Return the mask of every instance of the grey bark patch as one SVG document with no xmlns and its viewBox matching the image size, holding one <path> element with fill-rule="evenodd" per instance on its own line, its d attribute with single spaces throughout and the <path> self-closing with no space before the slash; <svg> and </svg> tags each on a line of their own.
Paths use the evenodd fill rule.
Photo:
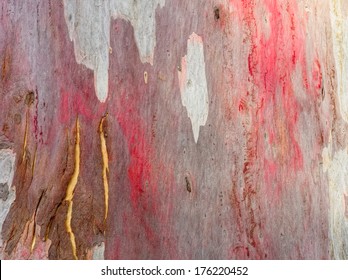
<svg viewBox="0 0 348 280">
<path fill-rule="evenodd" d="M 5 149 L 9 148 L 8 144 L 4 143 L 0 143 L 0 149 Z"/>
<path fill-rule="evenodd" d="M 149 63 L 153 65 L 154 50 L 156 45 L 156 11 L 157 7 L 164 7 L 165 0 L 158 0 L 152 1 L 142 0 L 135 1 L 131 0 L 125 1 L 102 1 L 97 4 L 93 1 L 85 1 L 83 2 L 75 0 L 70 1 L 64 0 L 64 11 L 66 23 L 68 27 L 70 39 L 74 42 L 74 49 L 76 61 L 83 64 L 90 69 L 94 71 L 95 91 L 100 102 L 105 102 L 108 95 L 108 78 L 109 64 L 110 42 L 110 23 L 111 19 L 120 18 L 130 22 L 134 29 L 134 35 L 142 63 Z"/>
<path fill-rule="evenodd" d="M 9 193 L 9 187 L 7 183 L 0 183 L 0 199 L 3 199 L 1 200 L 6 201 L 8 197 Z"/>
<path fill-rule="evenodd" d="M 105 244 L 103 241 L 102 243 L 98 245 L 93 248 L 93 260 L 104 260 Z"/>
<path fill-rule="evenodd" d="M 2 135 L 0 135 L 0 149 L 11 149 L 13 145 L 12 144 L 7 138 L 6 136 Z"/>
<path fill-rule="evenodd" d="M 3 245 L 3 241 L 1 235 L 3 224 L 11 207 L 11 206 L 14 201 L 16 196 L 14 187 L 12 187 L 12 183 L 14 175 L 15 167 L 15 162 L 16 154 L 10 149 L 0 149 L 0 208 L 0 249 Z M 0 258 L 2 258 L 2 254 L 0 251 Z M 1 142 L 6 144 L 6 141 Z"/>
</svg>

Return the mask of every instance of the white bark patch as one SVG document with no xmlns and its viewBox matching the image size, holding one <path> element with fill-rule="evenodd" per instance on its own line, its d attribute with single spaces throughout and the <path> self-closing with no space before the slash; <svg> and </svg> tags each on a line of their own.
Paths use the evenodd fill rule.
<svg viewBox="0 0 348 280">
<path fill-rule="evenodd" d="M 329 147 L 324 149 L 322 154 L 323 160 L 323 171 L 328 173 L 329 187 L 329 200 L 330 204 L 329 215 L 329 232 L 331 252 L 331 257 L 335 259 L 348 259 L 348 218 L 346 215 L 347 202 L 346 201 L 348 193 L 348 150 L 346 149 L 339 151 L 332 155 L 331 149 L 331 143 L 329 143 Z"/>
<path fill-rule="evenodd" d="M 11 206 L 15 199 L 15 190 L 13 186 L 12 188 L 12 183 L 14 175 L 15 164 L 15 160 L 16 154 L 10 149 L 1 149 L 0 152 L 0 235 L 1 233 L 3 224 L 9 211 Z M 1 236 L 0 237 L 0 247 L 2 247 L 3 243 Z"/>
<path fill-rule="evenodd" d="M 110 41 L 110 19 L 121 18 L 127 20 L 133 25 L 135 40 L 140 54 L 140 58 L 143 63 L 148 63 L 153 64 L 153 54 L 156 43 L 155 14 L 158 4 L 161 8 L 165 5 L 165 0 L 155 0 L 151 1 L 145 0 L 140 0 L 136 1 L 132 0 L 98 0 L 85 1 L 71 0 L 64 0 L 64 8 L 65 18 L 69 31 L 70 38 L 74 43 L 74 49 L 76 61 L 94 71 L 94 79 L 96 95 L 101 102 L 105 102 L 108 94 L 108 75 L 109 63 Z"/>
<path fill-rule="evenodd" d="M 93 260 L 104 260 L 105 243 L 103 241 L 102 243 L 98 245 L 93 248 Z"/>
<path fill-rule="evenodd" d="M 348 2 L 345 0 L 330 0 L 330 12 L 331 24 L 333 35 L 333 47 L 334 53 L 337 82 L 338 88 L 338 93 L 340 108 L 342 115 L 343 119 L 348 122 L 348 59 Z"/>
<path fill-rule="evenodd" d="M 186 107 L 188 115 L 191 121 L 192 128 L 195 142 L 197 143 L 199 136 L 200 126 L 204 126 L 206 123 L 208 115 L 209 105 L 207 85 L 205 69 L 205 62 L 204 57 L 203 42 L 201 37 L 194 33 L 192 33 L 188 40 L 187 47 L 187 55 L 182 58 L 180 69 L 178 71 L 179 85 L 180 87 L 182 104 Z"/>
</svg>

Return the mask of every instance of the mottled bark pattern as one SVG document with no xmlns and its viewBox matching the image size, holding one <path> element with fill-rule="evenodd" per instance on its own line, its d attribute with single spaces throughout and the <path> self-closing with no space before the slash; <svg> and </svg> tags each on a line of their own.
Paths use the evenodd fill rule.
<svg viewBox="0 0 348 280">
<path fill-rule="evenodd" d="M 348 6 L 345 0 L 182 0 L 135 1 L 95 0 L 24 1 L 0 0 L 0 250 L 2 259 L 325 259 L 348 259 L 348 106 Z"/>
</svg>

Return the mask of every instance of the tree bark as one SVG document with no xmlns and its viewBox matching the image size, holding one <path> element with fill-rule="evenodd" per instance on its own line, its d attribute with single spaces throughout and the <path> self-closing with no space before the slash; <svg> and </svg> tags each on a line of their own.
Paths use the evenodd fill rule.
<svg viewBox="0 0 348 280">
<path fill-rule="evenodd" d="M 348 47 L 348 2 L 343 0 L 199 0 L 80 1 L 74 0 L 46 1 L 32 0 L 28 1 L 0 0 L 0 199 L 1 259 L 344 259 L 348 258 Z"/>
</svg>

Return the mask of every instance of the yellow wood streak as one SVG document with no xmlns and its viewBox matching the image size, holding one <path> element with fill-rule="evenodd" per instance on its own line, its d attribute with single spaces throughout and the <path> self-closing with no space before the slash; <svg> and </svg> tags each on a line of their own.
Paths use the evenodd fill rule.
<svg viewBox="0 0 348 280">
<path fill-rule="evenodd" d="M 44 240 L 45 242 L 49 240 L 49 235 L 51 227 L 51 222 L 49 222 L 46 229 L 45 234 Z"/>
<path fill-rule="evenodd" d="M 28 132 L 28 111 L 26 114 L 26 118 L 25 131 L 23 145 L 23 151 L 22 162 L 24 162 L 26 155 L 27 146 Z"/>
<path fill-rule="evenodd" d="M 108 200 L 109 200 L 108 196 L 109 192 L 108 177 L 109 170 L 108 161 L 108 155 L 106 143 L 105 134 L 103 127 L 104 122 L 107 116 L 106 114 L 101 120 L 99 126 L 99 132 L 101 144 L 101 151 L 103 164 L 102 173 L 104 189 L 105 210 L 104 219 L 105 220 L 106 220 L 108 213 Z"/>
<path fill-rule="evenodd" d="M 66 222 L 66 229 L 69 235 L 72 248 L 72 252 L 75 260 L 76 259 L 77 260 L 78 259 L 76 249 L 76 245 L 75 236 L 74 234 L 71 226 L 72 214 L 73 201 L 71 200 L 69 201 L 68 202 L 68 208 Z"/>
<path fill-rule="evenodd" d="M 39 206 L 45 193 L 45 191 L 43 191 L 40 196 L 34 212 L 33 215 L 32 220 L 33 224 L 32 235 L 32 240 L 30 250 L 31 253 L 33 253 L 34 247 L 35 249 L 36 239 L 36 218 Z"/>
<path fill-rule="evenodd" d="M 35 219 L 36 215 L 36 211 L 35 211 L 29 223 L 29 228 L 30 228 L 31 223 L 33 224 L 32 227 L 32 237 L 30 249 L 30 253 L 32 254 L 35 247 L 36 241 L 36 223 Z M 28 232 L 29 230 L 28 228 Z"/>
<path fill-rule="evenodd" d="M 73 255 L 75 259 L 79 259 L 77 258 L 76 245 L 75 236 L 72 229 L 71 225 L 72 215 L 73 203 L 73 199 L 75 188 L 77 184 L 80 168 L 80 130 L 79 121 L 77 118 L 76 123 L 76 132 L 75 155 L 75 165 L 73 174 L 71 179 L 68 185 L 65 200 L 68 204 L 68 208 L 65 226 L 66 226 L 66 230 L 70 236 L 70 240 L 72 248 Z"/>
<path fill-rule="evenodd" d="M 37 146 L 34 153 L 34 156 L 32 166 L 32 178 L 34 175 L 34 171 L 36 162 L 37 152 Z"/>
<path fill-rule="evenodd" d="M 36 235 L 34 230 L 34 235 L 33 236 L 31 246 L 30 251 L 32 254 L 35 246 L 36 240 Z"/>
</svg>

